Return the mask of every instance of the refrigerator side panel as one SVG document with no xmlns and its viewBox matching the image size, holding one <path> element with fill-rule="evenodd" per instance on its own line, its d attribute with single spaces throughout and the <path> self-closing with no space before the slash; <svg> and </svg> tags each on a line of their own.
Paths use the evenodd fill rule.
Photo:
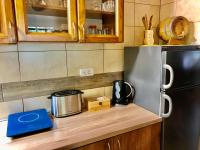
<svg viewBox="0 0 200 150">
<path fill-rule="evenodd" d="M 125 48 L 125 59 L 124 57 L 125 65 L 124 63 L 125 69 L 125 73 L 124 75 L 125 81 L 129 82 L 135 86 L 136 92 L 134 103 L 135 103 L 153 112 L 154 113 L 159 114 L 160 100 L 160 94 L 161 80 L 162 76 L 161 75 L 162 69 L 161 51 L 161 47 L 157 46 L 159 47 L 143 47 Z"/>
</svg>

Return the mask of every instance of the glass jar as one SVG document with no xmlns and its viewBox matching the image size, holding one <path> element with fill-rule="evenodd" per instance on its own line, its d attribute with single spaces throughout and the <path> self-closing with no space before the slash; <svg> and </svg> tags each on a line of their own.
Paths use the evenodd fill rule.
<svg viewBox="0 0 200 150">
<path fill-rule="evenodd" d="M 97 26 L 95 25 L 89 25 L 88 27 L 89 31 L 88 29 L 89 33 L 90 34 L 97 34 Z"/>
</svg>

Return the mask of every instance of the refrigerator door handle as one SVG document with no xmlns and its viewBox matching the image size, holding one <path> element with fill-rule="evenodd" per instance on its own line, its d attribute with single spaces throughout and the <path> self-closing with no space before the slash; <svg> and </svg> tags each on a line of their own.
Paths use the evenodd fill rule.
<svg viewBox="0 0 200 150">
<path fill-rule="evenodd" d="M 160 111 L 160 116 L 164 118 L 166 118 L 170 116 L 172 111 L 172 102 L 171 98 L 167 95 L 166 94 L 162 94 L 162 96 L 161 100 L 163 103 L 163 109 L 164 110 Z M 167 113 L 164 113 L 165 105 L 166 99 L 168 101 L 169 105 L 169 109 Z"/>
<path fill-rule="evenodd" d="M 164 90 L 168 89 L 172 86 L 174 78 L 174 73 L 173 69 L 170 65 L 166 64 L 164 64 L 163 67 L 164 69 L 169 70 L 170 74 L 170 80 L 168 84 L 164 84 L 163 87 Z"/>
</svg>

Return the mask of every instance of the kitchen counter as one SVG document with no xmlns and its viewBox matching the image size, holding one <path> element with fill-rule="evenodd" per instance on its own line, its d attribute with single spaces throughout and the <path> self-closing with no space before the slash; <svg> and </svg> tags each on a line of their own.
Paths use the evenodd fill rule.
<svg viewBox="0 0 200 150">
<path fill-rule="evenodd" d="M 42 148 L 43 150 L 54 149 L 64 147 L 68 149 L 79 147 L 88 144 L 120 134 L 127 132 L 153 124 L 163 121 L 160 117 L 134 104 L 130 104 L 126 106 L 118 106 L 107 110 L 96 112 L 85 112 L 78 115 L 73 116 L 64 118 L 53 118 L 54 126 L 52 130 L 51 130 L 27 136 L 14 139 L 6 137 L 7 121 L 0 122 L 0 150 L 22 150 L 27 149 L 34 150 L 38 150 Z"/>
</svg>

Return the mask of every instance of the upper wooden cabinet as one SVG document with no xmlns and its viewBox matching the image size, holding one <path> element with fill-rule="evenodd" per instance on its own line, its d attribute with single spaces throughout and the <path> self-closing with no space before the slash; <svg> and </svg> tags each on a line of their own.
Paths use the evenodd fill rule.
<svg viewBox="0 0 200 150">
<path fill-rule="evenodd" d="M 95 42 L 123 42 L 123 16 L 124 0 L 0 0 L 0 24 L 1 22 L 0 31 L 0 43 L 7 43 L 16 42 L 16 34 L 17 32 L 18 41 L 56 41 L 60 42 L 65 41 Z M 13 13 L 15 7 L 15 11 L 16 25 Z"/>
<path fill-rule="evenodd" d="M 78 1 L 77 5 L 78 9 L 78 18 L 79 38 L 80 42 L 122 42 L 123 40 L 123 9 L 124 1 L 122 0 L 76 0 Z"/>
<path fill-rule="evenodd" d="M 0 43 L 15 43 L 17 39 L 16 38 L 15 26 L 14 13 L 14 9 L 13 4 L 11 0 L 1 0 L 0 3 Z"/>
<path fill-rule="evenodd" d="M 77 25 L 76 4 L 76 0 L 15 0 L 15 7 L 17 27 L 18 36 L 18 40 L 21 41 L 76 41 L 78 40 Z"/>
</svg>

